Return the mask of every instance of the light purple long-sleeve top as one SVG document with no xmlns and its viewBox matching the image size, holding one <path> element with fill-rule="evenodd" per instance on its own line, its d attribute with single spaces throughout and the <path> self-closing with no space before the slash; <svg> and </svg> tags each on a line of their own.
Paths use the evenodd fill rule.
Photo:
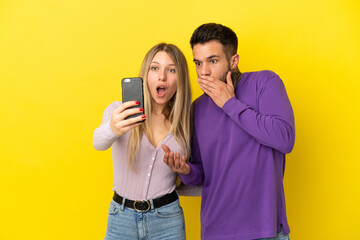
<svg viewBox="0 0 360 240">
<path fill-rule="evenodd" d="M 283 83 L 277 75 L 269 71 L 243 73 L 240 81 L 235 87 L 235 96 L 227 101 L 221 110 L 208 95 L 201 95 L 193 104 L 194 129 L 192 147 L 191 169 L 189 175 L 180 175 L 181 180 L 188 185 L 203 185 L 201 212 L 201 235 L 203 240 L 246 240 L 273 237 L 279 232 L 282 224 L 284 234 L 288 234 L 290 230 L 287 222 L 283 183 L 285 164 L 285 154 L 292 150 L 295 136 L 294 119 L 292 108 Z"/>
<path fill-rule="evenodd" d="M 151 199 L 159 197 L 172 192 L 176 188 L 175 180 L 177 175 L 163 162 L 164 152 L 161 147 L 162 143 L 168 145 L 172 151 L 177 152 L 183 155 L 185 154 L 184 150 L 178 145 L 173 134 L 169 133 L 167 137 L 155 148 L 149 141 L 145 134 L 142 135 L 138 154 L 135 161 L 135 172 L 131 171 L 128 163 L 127 152 L 127 145 L 129 132 L 119 137 L 112 130 L 110 126 L 110 120 L 112 111 L 122 104 L 118 101 L 109 105 L 104 111 L 102 123 L 94 132 L 93 139 L 93 144 L 96 150 L 106 150 L 111 147 L 112 153 L 114 179 L 113 190 L 119 195 L 129 199 L 136 200 Z"/>
</svg>

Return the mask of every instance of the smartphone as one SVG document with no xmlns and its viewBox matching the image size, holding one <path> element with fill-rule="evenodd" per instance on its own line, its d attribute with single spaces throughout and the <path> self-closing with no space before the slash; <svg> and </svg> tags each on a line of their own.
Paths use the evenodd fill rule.
<svg viewBox="0 0 360 240">
<path fill-rule="evenodd" d="M 122 79 L 121 86 L 122 84 L 122 101 L 123 103 L 129 101 L 136 101 L 140 102 L 140 104 L 136 106 L 131 107 L 128 109 L 135 108 L 143 108 L 144 110 L 144 101 L 143 86 L 143 82 L 142 78 L 138 77 L 134 78 L 126 78 Z M 144 113 L 139 113 L 137 114 L 131 115 L 126 118 L 126 119 L 136 117 L 143 114 Z M 146 120 L 141 120 L 143 121 L 139 121 L 139 122 L 143 122 Z"/>
</svg>

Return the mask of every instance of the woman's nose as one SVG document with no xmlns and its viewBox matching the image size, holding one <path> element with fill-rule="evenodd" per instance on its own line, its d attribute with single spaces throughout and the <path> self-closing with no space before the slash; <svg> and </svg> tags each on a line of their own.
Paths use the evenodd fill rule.
<svg viewBox="0 0 360 240">
<path fill-rule="evenodd" d="M 158 79 L 161 81 L 165 81 L 166 79 L 166 75 L 164 70 L 159 70 L 158 75 Z"/>
</svg>

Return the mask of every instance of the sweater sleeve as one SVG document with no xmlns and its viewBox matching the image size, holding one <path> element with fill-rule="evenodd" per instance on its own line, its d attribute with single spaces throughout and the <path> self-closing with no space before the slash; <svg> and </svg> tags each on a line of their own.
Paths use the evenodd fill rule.
<svg viewBox="0 0 360 240">
<path fill-rule="evenodd" d="M 106 150 L 111 147 L 118 137 L 112 130 L 110 126 L 110 121 L 113 110 L 114 110 L 119 106 L 120 106 L 121 102 L 113 102 L 105 109 L 101 125 L 99 127 L 95 129 L 93 136 L 93 145 L 96 150 L 102 150 L 100 151 Z"/>
<path fill-rule="evenodd" d="M 184 184 L 194 186 L 198 185 L 202 185 L 204 180 L 204 172 L 203 168 L 202 161 L 201 153 L 199 149 L 199 145 L 197 136 L 196 132 L 196 128 L 195 124 L 191 124 L 192 126 L 192 132 L 191 153 L 191 158 L 188 164 L 189 164 L 190 168 L 190 173 L 186 175 L 183 175 L 179 174 L 179 176 L 181 180 Z M 192 121 L 193 119 L 193 113 L 194 103 L 192 106 Z"/>
<path fill-rule="evenodd" d="M 293 110 L 287 95 L 285 87 L 280 77 L 273 73 L 274 74 L 268 75 L 261 89 L 258 94 L 258 111 L 255 110 L 250 106 L 239 100 L 238 98 L 234 97 L 230 99 L 224 104 L 223 109 L 228 116 L 245 131 L 254 138 L 261 144 L 275 149 L 283 153 L 288 153 L 292 151 L 295 139 L 295 131 Z"/>
</svg>

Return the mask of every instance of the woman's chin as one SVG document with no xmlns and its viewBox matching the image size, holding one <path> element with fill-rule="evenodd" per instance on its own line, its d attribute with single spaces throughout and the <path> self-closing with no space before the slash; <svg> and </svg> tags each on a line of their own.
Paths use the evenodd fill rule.
<svg viewBox="0 0 360 240">
<path fill-rule="evenodd" d="M 165 106 L 168 102 L 169 101 L 159 100 L 154 99 L 154 103 L 157 105 L 163 106 L 164 105 Z"/>
</svg>

